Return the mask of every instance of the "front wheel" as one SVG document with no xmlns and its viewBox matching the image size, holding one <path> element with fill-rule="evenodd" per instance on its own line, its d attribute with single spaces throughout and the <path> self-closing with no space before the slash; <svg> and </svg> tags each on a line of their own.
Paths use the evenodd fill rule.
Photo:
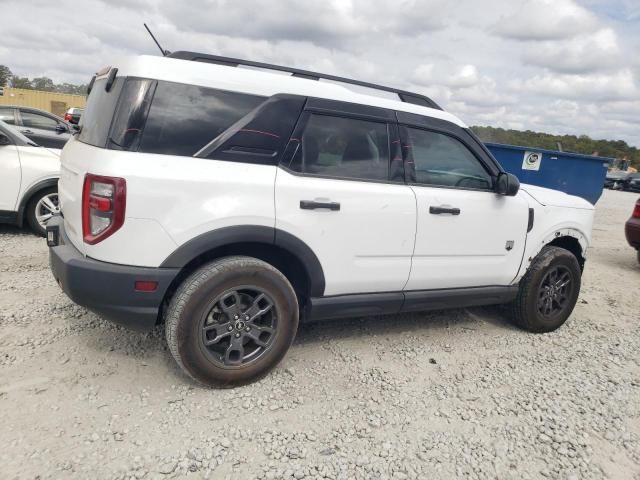
<svg viewBox="0 0 640 480">
<path fill-rule="evenodd" d="M 266 262 L 251 257 L 226 257 L 203 266 L 190 275 L 180 286 L 170 302 L 166 316 L 166 336 L 169 348 L 178 364 L 194 379 L 208 386 L 232 386 L 256 380 L 268 373 L 285 355 L 295 336 L 298 324 L 298 303 L 294 290 L 284 275 Z"/>
<path fill-rule="evenodd" d="M 28 201 L 26 212 L 27 221 L 34 232 L 39 235 L 44 237 L 46 234 L 46 222 L 54 215 L 60 213 L 58 194 L 56 187 L 51 187 L 38 192 Z"/>
<path fill-rule="evenodd" d="M 559 247 L 547 246 L 539 253 L 530 266 L 526 274 L 520 282 L 519 291 L 516 299 L 511 306 L 513 320 L 522 328 L 531 332 L 540 333 L 549 332 L 558 328 L 565 322 L 572 312 L 577 301 L 581 283 L 581 270 L 576 257 L 570 252 Z"/>
</svg>

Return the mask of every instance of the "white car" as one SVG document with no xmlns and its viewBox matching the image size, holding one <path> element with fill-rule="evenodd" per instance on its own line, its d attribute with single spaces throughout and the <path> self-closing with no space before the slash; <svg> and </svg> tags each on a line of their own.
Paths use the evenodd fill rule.
<svg viewBox="0 0 640 480">
<path fill-rule="evenodd" d="M 0 223 L 11 223 L 21 226 L 26 222 L 37 233 L 44 236 L 46 222 L 55 214 L 59 213 L 58 202 L 57 184 L 60 174 L 60 150 L 48 149 L 37 145 L 20 133 L 0 120 Z"/>
<path fill-rule="evenodd" d="M 148 328 L 165 321 L 167 342 L 174 357 L 192 378 L 209 385 L 246 383 L 265 374 L 281 360 L 294 338 L 300 321 L 506 303 L 516 324 L 532 332 L 548 332 L 565 323 L 577 300 L 593 219 L 594 207 L 583 199 L 552 190 L 522 185 L 503 169 L 466 125 L 422 95 L 313 72 L 188 52 L 178 52 L 166 57 L 140 56 L 119 61 L 116 68 L 105 68 L 93 80 L 80 132 L 63 149 L 60 191 L 63 217 L 54 217 L 47 228 L 52 273 L 72 300 L 112 320 L 137 328 Z"/>
</svg>

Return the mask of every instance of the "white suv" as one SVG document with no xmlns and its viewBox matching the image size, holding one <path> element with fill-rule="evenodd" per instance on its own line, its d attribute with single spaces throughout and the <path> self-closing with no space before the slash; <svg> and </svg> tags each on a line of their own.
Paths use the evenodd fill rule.
<svg viewBox="0 0 640 480">
<path fill-rule="evenodd" d="M 580 198 L 537 187 L 523 186 L 502 168 L 465 124 L 424 96 L 297 69 L 179 51 L 168 58 L 143 56 L 127 59 L 96 74 L 78 134 L 64 146 L 59 190 L 63 218 L 53 218 L 48 228 L 51 270 L 69 298 L 105 317 L 132 327 L 148 328 L 165 321 L 167 342 L 176 360 L 192 378 L 209 385 L 236 384 L 257 379 L 283 358 L 301 321 L 503 303 L 509 303 L 514 320 L 528 331 L 545 332 L 560 327 L 575 306 L 592 225 L 593 206 Z"/>
</svg>

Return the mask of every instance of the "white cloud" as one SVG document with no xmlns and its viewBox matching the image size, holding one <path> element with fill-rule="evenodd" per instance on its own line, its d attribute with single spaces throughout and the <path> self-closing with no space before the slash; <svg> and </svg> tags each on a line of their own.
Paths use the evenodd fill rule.
<svg viewBox="0 0 640 480">
<path fill-rule="evenodd" d="M 559 75 L 548 73 L 534 76 L 528 79 L 511 82 L 510 86 L 512 90 L 544 96 L 565 99 L 583 99 L 587 101 L 604 101 L 627 100 L 640 98 L 640 91 L 635 83 L 631 70 L 625 69 L 613 74 L 603 74 L 593 73 L 589 75 Z"/>
<path fill-rule="evenodd" d="M 597 25 L 597 19 L 595 15 L 572 0 L 526 0 L 520 3 L 520 8 L 513 14 L 501 17 L 494 27 L 494 31 L 503 37 L 521 40 L 553 40 L 569 38 L 577 34 L 592 31 Z"/>
<path fill-rule="evenodd" d="M 530 45 L 523 57 L 527 63 L 559 72 L 572 73 L 586 73 L 598 70 L 608 69 L 620 65 L 621 53 L 616 33 L 610 28 L 603 28 L 592 34 L 580 35 L 566 40 L 556 41 L 537 42 Z"/>
</svg>

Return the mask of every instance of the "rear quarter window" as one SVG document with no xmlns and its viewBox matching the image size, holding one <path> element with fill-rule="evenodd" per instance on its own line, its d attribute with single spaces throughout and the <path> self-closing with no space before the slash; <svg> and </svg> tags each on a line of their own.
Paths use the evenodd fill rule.
<svg viewBox="0 0 640 480">
<path fill-rule="evenodd" d="M 182 84 L 158 81 L 138 149 L 139 152 L 188 156 L 192 156 L 237 121 L 265 101 L 264 97 Z"/>
</svg>

